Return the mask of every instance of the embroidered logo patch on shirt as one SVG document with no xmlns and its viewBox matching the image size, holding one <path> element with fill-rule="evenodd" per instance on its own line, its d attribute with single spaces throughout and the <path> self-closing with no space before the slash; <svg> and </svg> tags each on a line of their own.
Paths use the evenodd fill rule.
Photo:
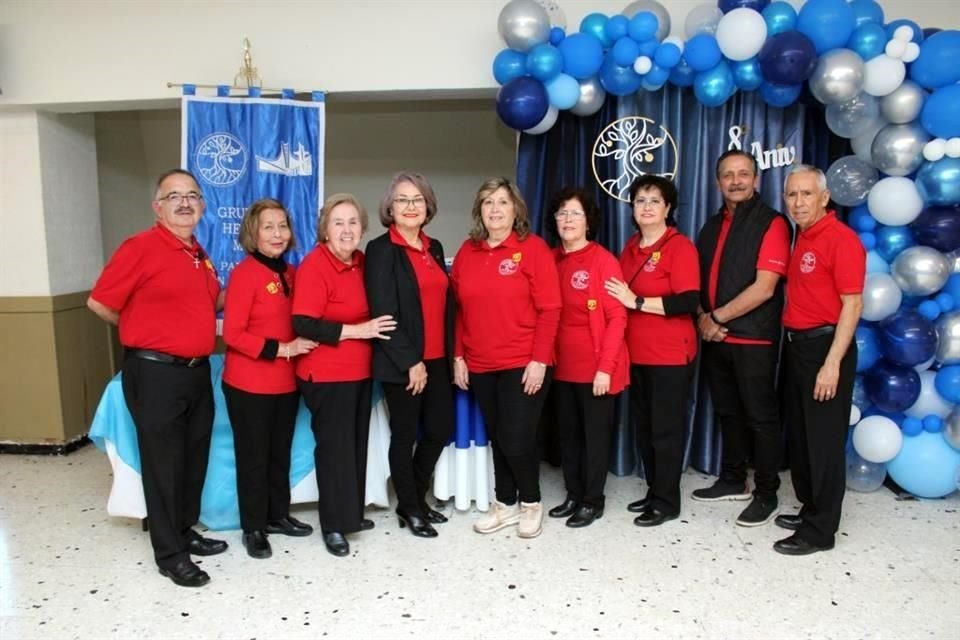
<svg viewBox="0 0 960 640">
<path fill-rule="evenodd" d="M 511 259 L 505 259 L 501 261 L 498 267 L 499 274 L 503 276 L 507 276 L 511 275 L 516 272 L 518 268 L 517 263 L 518 261 Z"/>
<path fill-rule="evenodd" d="M 598 308 L 598 303 L 596 299 L 588 299 L 586 305 L 588 311 L 594 311 Z"/>
<path fill-rule="evenodd" d="M 655 272 L 657 265 L 661 258 L 661 251 L 654 251 L 649 260 L 645 263 L 643 268 L 646 273 Z"/>
<path fill-rule="evenodd" d="M 587 289 L 589 285 L 589 272 L 585 270 L 578 270 L 571 275 L 570 285 L 573 289 L 582 290 Z"/>
<path fill-rule="evenodd" d="M 521 261 L 522 257 L 522 253 L 521 252 L 517 252 L 512 255 L 512 259 L 514 263 L 518 263 Z"/>
<path fill-rule="evenodd" d="M 275 282 L 271 282 L 266 285 L 266 291 L 272 295 L 277 294 L 279 290 L 279 286 Z"/>
<path fill-rule="evenodd" d="M 801 256 L 800 271 L 805 274 L 812 273 L 816 267 L 816 257 L 814 253 L 808 251 Z"/>
</svg>

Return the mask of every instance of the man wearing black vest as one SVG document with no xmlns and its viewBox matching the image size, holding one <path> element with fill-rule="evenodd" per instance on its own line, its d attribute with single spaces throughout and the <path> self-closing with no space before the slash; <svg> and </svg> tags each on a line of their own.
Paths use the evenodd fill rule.
<svg viewBox="0 0 960 640">
<path fill-rule="evenodd" d="M 779 478 L 783 444 L 775 382 L 784 298 L 781 278 L 786 274 L 790 248 L 790 227 L 785 217 L 762 202 L 756 190 L 759 184 L 758 166 L 754 156 L 739 150 L 726 151 L 717 161 L 716 176 L 725 205 L 703 226 L 697 242 L 701 274 L 701 308 L 697 323 L 704 343 L 702 363 L 722 435 L 721 477 L 710 487 L 694 490 L 692 498 L 699 501 L 750 500 L 747 482 L 748 460 L 755 469 L 753 499 L 736 521 L 741 526 L 761 526 L 777 515 Z"/>
</svg>

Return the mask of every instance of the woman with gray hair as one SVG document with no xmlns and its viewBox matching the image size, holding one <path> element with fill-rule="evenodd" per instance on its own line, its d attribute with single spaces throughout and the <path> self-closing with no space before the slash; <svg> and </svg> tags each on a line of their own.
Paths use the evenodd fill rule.
<svg viewBox="0 0 960 640">
<path fill-rule="evenodd" d="M 368 244 L 366 251 L 365 286 L 370 313 L 375 316 L 389 315 L 396 319 L 397 327 L 388 340 L 376 340 L 373 344 L 373 376 L 381 382 L 390 416 L 391 440 L 388 454 L 392 480 L 398 499 L 397 514 L 401 528 L 408 527 L 414 536 L 428 538 L 438 536 L 432 524 L 447 522 L 445 516 L 427 506 L 426 495 L 436 463 L 449 439 L 453 426 L 453 390 L 451 384 L 454 306 L 441 243 L 423 233 L 423 229 L 437 214 L 437 201 L 431 185 L 421 174 L 407 171 L 396 174 L 386 189 L 379 206 L 380 222 L 389 230 Z M 421 440 L 416 442 L 418 425 L 422 426 Z"/>
</svg>

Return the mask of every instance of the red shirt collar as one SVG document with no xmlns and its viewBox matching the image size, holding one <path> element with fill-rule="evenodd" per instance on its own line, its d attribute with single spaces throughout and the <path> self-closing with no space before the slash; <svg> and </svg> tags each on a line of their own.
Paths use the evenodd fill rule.
<svg viewBox="0 0 960 640">
<path fill-rule="evenodd" d="M 422 244 L 422 249 L 418 249 L 410 245 L 397 229 L 395 224 L 391 224 L 388 230 L 389 236 L 392 243 L 409 249 L 415 251 L 424 252 L 428 250 L 430 245 L 430 240 L 421 229 L 419 232 L 419 238 Z"/>
<path fill-rule="evenodd" d="M 363 262 L 363 254 L 358 250 L 354 251 L 349 264 L 342 262 L 332 251 L 325 242 L 320 249 L 334 268 L 336 272 L 341 273 L 356 267 L 362 266 Z"/>
<path fill-rule="evenodd" d="M 191 235 L 191 239 L 189 247 L 177 236 L 168 229 L 158 222 L 154 228 L 159 238 L 170 248 L 174 250 L 187 249 L 195 250 L 199 247 L 195 237 Z"/>
<path fill-rule="evenodd" d="M 642 234 L 639 233 L 634 236 L 635 241 L 631 243 L 633 249 L 638 253 L 648 254 L 660 250 L 663 245 L 669 238 L 678 233 L 675 227 L 668 226 L 666 230 L 660 238 L 652 245 L 648 247 L 640 247 L 639 243 L 642 238 Z"/>
<path fill-rule="evenodd" d="M 584 247 L 571 252 L 566 252 L 563 247 L 562 244 L 555 249 L 560 260 L 569 257 L 586 256 L 596 245 L 596 243 L 592 241 L 588 241 Z"/>
<path fill-rule="evenodd" d="M 811 240 L 817 237 L 827 229 L 831 227 L 838 221 L 834 210 L 827 210 L 826 215 L 809 228 L 804 231 L 801 231 L 799 235 L 805 239 Z"/>
<path fill-rule="evenodd" d="M 496 250 L 501 248 L 516 249 L 520 247 L 521 240 L 520 240 L 515 231 L 511 231 L 510 235 L 501 243 L 495 247 L 491 247 L 486 239 L 474 243 L 477 250 Z"/>
</svg>

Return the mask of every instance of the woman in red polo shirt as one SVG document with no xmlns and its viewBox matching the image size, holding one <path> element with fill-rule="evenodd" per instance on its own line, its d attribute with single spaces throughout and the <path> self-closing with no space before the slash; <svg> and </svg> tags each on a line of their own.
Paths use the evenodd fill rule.
<svg viewBox="0 0 960 640">
<path fill-rule="evenodd" d="M 387 339 L 397 324 L 389 315 L 370 319 L 363 281 L 363 253 L 357 249 L 367 225 L 367 212 L 353 195 L 336 194 L 327 198 L 319 215 L 317 246 L 308 254 L 298 270 L 298 280 L 292 308 L 294 330 L 299 335 L 319 343 L 310 353 L 298 359 L 296 366 L 298 386 L 312 415 L 311 427 L 315 437 L 315 467 L 317 479 L 319 519 L 326 549 L 335 556 L 349 555 L 349 544 L 344 534 L 373 528 L 373 522 L 363 517 L 365 489 L 367 446 L 371 406 L 371 338 Z"/>
<path fill-rule="evenodd" d="M 267 533 L 301 536 L 312 534 L 312 527 L 289 516 L 290 498 L 289 474 L 292 439 L 299 401 L 292 358 L 310 351 L 317 343 L 294 335 L 291 318 L 291 307 L 296 268 L 284 262 L 284 253 L 294 245 L 289 215 L 281 203 L 270 198 L 254 202 L 245 214 L 239 234 L 239 242 L 249 254 L 232 272 L 226 294 L 223 334 L 227 347 L 222 386 L 234 435 L 238 495 L 244 547 L 252 558 L 268 558 L 272 553 Z"/>
<path fill-rule="evenodd" d="M 445 266 L 442 244 L 424 234 L 423 229 L 437 214 L 437 199 L 429 182 L 419 173 L 403 172 L 394 176 L 381 201 L 379 208 L 380 221 L 389 231 L 367 244 L 365 278 L 367 297 L 371 314 L 393 316 L 399 324 L 390 339 L 373 342 L 373 376 L 382 383 L 390 418 L 391 435 L 389 457 L 391 476 L 398 500 L 396 512 L 402 527 L 408 527 L 414 536 L 432 538 L 438 535 L 432 524 L 446 522 L 447 518 L 427 505 L 426 494 L 437 461 L 448 441 L 453 427 L 453 392 L 449 359 L 452 354 L 454 305 Z M 421 438 L 417 443 L 418 426 L 422 427 Z"/>
<path fill-rule="evenodd" d="M 472 387 L 486 425 L 493 449 L 496 499 L 488 513 L 473 525 L 476 532 L 489 533 L 517 524 L 519 537 L 532 538 L 541 534 L 543 517 L 539 481 L 539 459 L 536 437 L 537 425 L 552 375 L 554 343 L 558 327 L 561 303 L 556 266 L 551 250 L 541 238 L 531 234 L 526 204 L 515 184 L 505 177 L 486 181 L 477 192 L 472 211 L 473 228 L 456 256 L 450 277 L 459 303 L 454 364 L 454 381 L 461 389 Z"/>
<path fill-rule="evenodd" d="M 646 497 L 630 504 L 628 510 L 641 513 L 633 522 L 638 526 L 655 526 L 676 518 L 680 512 L 680 480 L 682 472 L 686 412 L 690 381 L 698 344 L 693 315 L 697 311 L 700 282 L 698 255 L 693 244 L 675 229 L 677 190 L 671 181 L 656 175 L 643 175 L 634 180 L 629 190 L 635 223 L 639 230 L 625 245 L 619 261 L 627 281 L 614 278 L 607 281 L 606 289 L 628 309 L 627 343 L 630 356 L 631 412 L 648 489 Z"/>
<path fill-rule="evenodd" d="M 593 241 L 600 227 L 600 212 L 589 193 L 581 189 L 565 188 L 555 195 L 547 211 L 552 213 L 561 245 L 555 251 L 563 304 L 556 344 L 556 367 L 553 384 L 558 436 L 567 497 L 562 504 L 550 510 L 549 516 L 568 518 L 565 525 L 575 528 L 588 526 L 603 514 L 605 482 L 608 470 L 609 446 L 614 414 L 615 395 L 622 391 L 628 380 L 628 358 L 624 334 L 627 322 L 627 313 L 623 305 L 604 292 L 604 282 L 611 278 L 624 279 L 618 262 L 611 253 Z"/>
</svg>

